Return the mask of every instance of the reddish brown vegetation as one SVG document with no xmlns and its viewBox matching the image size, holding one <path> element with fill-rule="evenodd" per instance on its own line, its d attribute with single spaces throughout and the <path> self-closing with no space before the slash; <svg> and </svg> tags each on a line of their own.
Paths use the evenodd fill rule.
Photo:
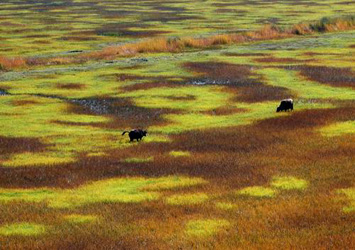
<svg viewBox="0 0 355 250">
<path fill-rule="evenodd" d="M 236 88 L 231 91 L 235 91 L 237 96 L 236 98 L 238 101 L 249 102 L 258 102 L 268 100 L 278 100 L 283 98 L 286 96 L 292 96 L 288 90 L 284 88 L 265 85 L 262 83 L 262 79 L 257 74 L 253 73 L 253 67 L 248 65 L 239 65 L 224 63 L 216 63 L 208 62 L 206 63 L 185 63 L 184 66 L 191 71 L 198 73 L 205 83 L 209 84 L 226 85 Z"/>
<path fill-rule="evenodd" d="M 6 137 L 0 136 L 0 155 L 5 154 L 17 153 L 26 152 L 37 152 L 42 150 L 46 147 L 37 139 L 33 138 L 18 138 Z"/>
<path fill-rule="evenodd" d="M 22 68 L 26 66 L 26 60 L 20 57 L 11 57 L 1 56 L 0 54 L 0 70 L 9 70 L 15 68 Z"/>
<path fill-rule="evenodd" d="M 300 71 L 301 75 L 302 75 L 308 79 L 336 87 L 350 87 L 355 88 L 355 74 L 351 68 L 341 68 L 321 66 L 309 66 L 303 65 L 301 66 L 288 66 L 287 69 L 292 69 Z"/>
<path fill-rule="evenodd" d="M 80 99 L 76 100 L 73 104 L 69 106 L 68 112 L 79 114 L 106 115 L 111 118 L 111 122 L 107 123 L 101 123 L 89 124 L 93 126 L 98 126 L 108 128 L 124 129 L 125 128 L 144 128 L 153 125 L 162 125 L 166 123 L 166 122 L 161 116 L 166 113 L 175 113 L 169 110 L 163 109 L 152 109 L 141 107 L 135 106 L 130 99 L 122 98 L 107 98 L 101 97 L 103 98 Z"/>
<path fill-rule="evenodd" d="M 253 59 L 257 62 L 266 63 L 299 63 L 311 61 L 312 60 L 301 60 L 293 58 L 276 58 L 272 56 L 268 56 L 268 57 L 259 58 Z"/>
<path fill-rule="evenodd" d="M 286 88 L 267 85 L 261 85 L 259 86 L 250 86 L 241 88 L 237 93 L 236 101 L 249 102 L 256 102 L 265 101 L 280 100 L 285 98 L 286 97 L 291 97 L 293 98 L 297 96 L 291 92 Z"/>
<path fill-rule="evenodd" d="M 56 86 L 58 87 L 56 88 L 63 89 L 71 89 L 78 90 L 83 89 L 85 88 L 85 84 L 71 83 L 67 83 L 63 84 L 65 83 L 61 84 L 59 82 Z"/>
<path fill-rule="evenodd" d="M 18 106 L 24 106 L 28 105 L 37 104 L 38 102 L 34 100 L 13 100 L 12 103 L 13 105 Z"/>
<path fill-rule="evenodd" d="M 222 54 L 226 56 L 237 57 L 244 57 L 259 56 L 265 56 L 268 54 L 262 53 L 237 53 L 227 52 Z"/>
</svg>

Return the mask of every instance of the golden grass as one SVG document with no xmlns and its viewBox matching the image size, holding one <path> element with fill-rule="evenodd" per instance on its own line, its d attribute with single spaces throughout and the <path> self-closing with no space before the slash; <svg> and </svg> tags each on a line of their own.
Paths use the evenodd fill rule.
<svg viewBox="0 0 355 250">
<path fill-rule="evenodd" d="M 191 156 L 191 153 L 187 151 L 170 151 L 169 154 L 170 156 L 177 157 L 186 157 Z"/>
<path fill-rule="evenodd" d="M 274 176 L 271 182 L 271 186 L 276 188 L 278 189 L 289 190 L 296 189 L 301 190 L 305 189 L 308 185 L 308 183 L 306 180 L 300 179 L 290 176 L 284 176 L 280 177 L 276 176 L 275 178 Z"/>
<path fill-rule="evenodd" d="M 77 224 L 86 223 L 94 222 L 94 221 L 98 220 L 97 216 L 91 215 L 72 214 L 71 214 L 64 216 L 64 219 L 71 223 Z"/>
<path fill-rule="evenodd" d="M 36 202 L 43 202 L 47 203 L 49 207 L 56 208 L 71 208 L 78 207 L 89 204 L 100 203 L 137 203 L 147 201 L 157 200 L 162 195 L 157 191 L 185 187 L 200 185 L 206 182 L 200 178 L 191 178 L 180 176 L 168 176 L 170 177 L 150 178 L 118 178 L 99 181 L 84 185 L 74 189 L 63 190 L 57 189 L 48 189 L 44 188 L 36 189 L 0 189 L 0 201 L 5 202 L 17 201 Z M 196 198 L 194 196 L 187 198 Z M 201 199 L 205 197 L 199 196 Z"/>
<path fill-rule="evenodd" d="M 345 189 L 341 189 L 337 190 L 337 193 L 345 195 L 346 198 L 348 202 L 348 205 L 342 208 L 345 213 L 355 212 L 355 188 L 347 188 Z"/>
<path fill-rule="evenodd" d="M 250 187 L 247 187 L 237 191 L 236 193 L 239 195 L 255 197 L 260 198 L 267 198 L 274 197 L 276 193 L 275 190 L 274 190 L 270 188 L 259 186 L 254 186 Z"/>
<path fill-rule="evenodd" d="M 207 194 L 203 193 L 189 193 L 185 194 L 179 194 L 170 196 L 166 198 L 166 203 L 170 205 L 195 205 L 200 204 L 208 200 L 209 198 Z"/>
<path fill-rule="evenodd" d="M 0 235 L 11 236 L 32 236 L 39 235 L 45 233 L 46 227 L 42 225 L 33 223 L 29 223 L 23 222 L 24 223 L 5 224 L 7 225 L 0 226 Z"/>
<path fill-rule="evenodd" d="M 186 225 L 186 227 L 185 231 L 188 236 L 196 238 L 201 238 L 210 237 L 224 230 L 229 228 L 231 224 L 227 220 L 221 219 L 200 219 L 196 220 L 190 220 Z"/>
<path fill-rule="evenodd" d="M 116 46 L 110 46 L 98 51 L 78 54 L 78 55 L 62 57 L 54 57 L 47 59 L 25 58 L 18 57 L 14 58 L 0 57 L 0 68 L 8 70 L 26 66 L 26 64 L 31 65 L 48 65 L 80 63 L 90 60 L 111 59 L 118 57 L 134 56 L 143 53 L 156 53 L 171 52 L 169 53 L 181 52 L 188 49 L 196 49 L 207 48 L 218 45 L 227 45 L 255 41 L 264 40 L 285 38 L 297 35 L 304 35 L 319 32 L 333 32 L 353 29 L 355 25 L 354 16 L 349 16 L 332 19 L 324 18 L 317 22 L 303 23 L 295 25 L 290 28 L 282 29 L 274 25 L 266 25 L 259 30 L 240 33 L 224 34 L 213 35 L 208 37 L 200 38 L 186 37 L 173 39 L 169 38 L 157 38 L 149 39 L 134 43 Z"/>
<path fill-rule="evenodd" d="M 25 59 L 20 57 L 11 57 L 1 56 L 0 54 L 0 70 L 10 70 L 16 68 L 22 68 L 27 66 Z"/>
<path fill-rule="evenodd" d="M 24 152 L 26 153 L 16 154 L 14 155 L 9 159 L 1 163 L 5 167 L 13 168 L 16 167 L 26 167 L 47 166 L 51 166 L 74 162 L 76 158 L 74 158 L 69 155 L 47 152 L 45 153 L 39 152 L 41 153 L 34 153 Z"/>
</svg>

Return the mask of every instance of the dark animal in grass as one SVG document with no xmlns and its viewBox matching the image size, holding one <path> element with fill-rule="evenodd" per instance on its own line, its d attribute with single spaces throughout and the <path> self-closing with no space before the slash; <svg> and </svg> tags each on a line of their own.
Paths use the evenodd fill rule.
<svg viewBox="0 0 355 250">
<path fill-rule="evenodd" d="M 281 101 L 279 107 L 278 106 L 276 112 L 285 111 L 291 110 L 292 112 L 293 108 L 293 100 L 291 99 L 285 99 Z"/>
<path fill-rule="evenodd" d="M 125 131 L 121 134 L 124 135 L 126 133 L 128 133 L 131 142 L 136 139 L 138 141 L 142 139 L 143 137 L 147 135 L 147 131 L 145 131 L 140 129 L 137 129 L 129 131 Z"/>
</svg>

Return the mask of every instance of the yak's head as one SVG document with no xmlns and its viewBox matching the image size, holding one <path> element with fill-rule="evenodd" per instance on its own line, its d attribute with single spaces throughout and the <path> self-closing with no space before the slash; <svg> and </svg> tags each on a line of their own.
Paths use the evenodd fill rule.
<svg viewBox="0 0 355 250">
<path fill-rule="evenodd" d="M 142 134 L 144 136 L 148 135 L 147 134 L 147 131 L 144 131 L 143 129 Z"/>
<path fill-rule="evenodd" d="M 280 112 L 281 108 L 280 105 L 278 108 L 277 106 L 276 112 Z"/>
</svg>

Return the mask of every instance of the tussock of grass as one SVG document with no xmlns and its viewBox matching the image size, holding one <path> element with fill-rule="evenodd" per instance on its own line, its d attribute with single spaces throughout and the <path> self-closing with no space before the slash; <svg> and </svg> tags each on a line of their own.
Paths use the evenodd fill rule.
<svg viewBox="0 0 355 250">
<path fill-rule="evenodd" d="M 250 187 L 247 187 L 237 191 L 236 193 L 239 195 L 256 197 L 265 198 L 263 197 L 267 198 L 274 197 L 276 193 L 277 192 L 273 189 L 260 186 L 254 186 Z"/>
<path fill-rule="evenodd" d="M 355 121 L 347 121 L 345 122 L 339 122 L 331 124 L 320 129 L 321 134 L 325 136 L 338 136 L 346 134 L 354 134 L 355 132 Z"/>
<path fill-rule="evenodd" d="M 176 177 L 170 176 L 171 177 L 149 178 L 120 178 L 94 182 L 90 184 L 84 185 L 77 188 L 65 190 L 55 189 L 0 189 L 0 201 L 5 202 L 17 201 L 36 202 L 46 202 L 49 207 L 58 208 L 72 208 L 94 203 L 136 203 L 146 201 L 157 200 L 160 196 L 158 190 L 162 190 L 199 185 L 206 182 L 199 178 Z"/>
<path fill-rule="evenodd" d="M 328 32 L 346 30 L 352 29 L 355 25 L 355 16 L 348 16 L 331 18 L 325 17 L 316 22 L 310 23 L 303 23 L 294 25 L 291 30 L 291 33 L 295 34 L 300 35 L 308 34 L 316 32 Z"/>
<path fill-rule="evenodd" d="M 22 68 L 26 66 L 26 62 L 24 58 L 18 57 L 11 57 L 1 56 L 0 54 L 0 71 L 3 70 L 10 70 L 16 68 Z"/>
<path fill-rule="evenodd" d="M 46 229 L 46 227 L 42 225 L 33 223 L 27 223 L 22 223 L 8 224 L 0 227 L 0 235 L 11 236 L 34 236 L 39 235 L 45 233 Z"/>
<path fill-rule="evenodd" d="M 173 195 L 166 198 L 166 203 L 170 205 L 193 205 L 200 204 L 208 200 L 208 195 L 204 193 L 188 193 L 190 194 Z"/>
<path fill-rule="evenodd" d="M 188 236 L 196 238 L 203 238 L 212 236 L 220 232 L 224 229 L 228 229 L 230 227 L 230 223 L 226 220 L 222 219 L 201 219 L 197 220 L 191 220 L 186 224 L 186 228 L 185 231 Z"/>
<path fill-rule="evenodd" d="M 186 157 L 191 156 L 191 153 L 187 151 L 170 151 L 169 154 L 170 156 L 177 157 Z"/>
<path fill-rule="evenodd" d="M 289 190 L 296 189 L 302 190 L 308 187 L 308 183 L 306 180 L 300 179 L 290 176 L 285 176 L 283 177 L 273 177 L 272 181 L 271 182 L 271 186 L 276 188 L 279 189 Z"/>
</svg>

